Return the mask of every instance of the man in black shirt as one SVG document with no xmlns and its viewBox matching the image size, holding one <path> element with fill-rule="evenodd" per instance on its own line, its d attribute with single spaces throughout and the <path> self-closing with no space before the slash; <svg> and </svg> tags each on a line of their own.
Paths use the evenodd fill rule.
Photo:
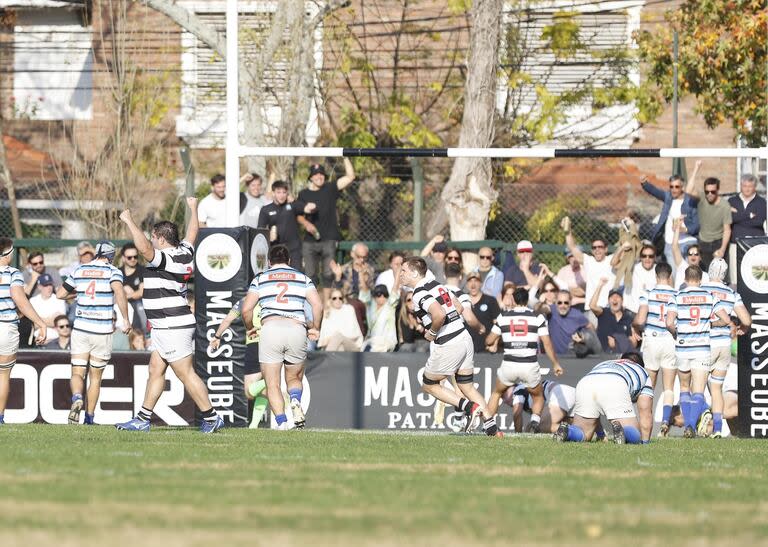
<svg viewBox="0 0 768 547">
<path fill-rule="evenodd" d="M 129 304 L 134 308 L 134 314 L 132 327 L 142 332 L 146 332 L 146 315 L 143 308 L 142 302 L 144 287 L 144 268 L 138 263 L 139 257 L 139 253 L 134 243 L 130 242 L 121 247 L 121 259 L 122 265 L 120 269 L 122 271 L 124 279 L 123 284 L 125 294 Z"/>
<path fill-rule="evenodd" d="M 341 191 L 354 181 L 355 177 L 354 169 L 349 159 L 344 157 L 345 175 L 334 182 L 329 182 L 324 168 L 321 164 L 314 164 L 310 166 L 309 187 L 299 192 L 298 199 L 305 203 L 314 203 L 316 207 L 315 211 L 308 216 L 315 228 L 314 232 L 307 229 L 302 246 L 305 272 L 319 288 L 319 275 L 322 269 L 323 292 L 326 299 L 330 294 L 334 276 L 329 264 L 334 258 L 341 235 L 338 228 L 337 207 L 337 200 Z"/>
<path fill-rule="evenodd" d="M 482 282 L 479 272 L 472 272 L 467 275 L 466 288 L 472 303 L 472 311 L 477 319 L 485 328 L 482 335 L 476 329 L 468 329 L 473 341 L 475 352 L 478 353 L 488 352 L 485 342 L 486 337 L 485 333 L 490 332 L 493 322 L 500 313 L 500 308 L 497 299 L 481 292 Z"/>
<path fill-rule="evenodd" d="M 312 213 L 315 209 L 315 204 L 297 200 L 292 203 L 288 202 L 288 185 L 285 181 L 279 180 L 272 184 L 273 203 L 263 206 L 259 214 L 258 227 L 270 229 L 270 244 L 283 244 L 289 249 L 291 257 L 291 266 L 297 269 L 302 270 L 302 253 L 300 236 L 298 226 L 297 217 L 306 214 Z"/>
</svg>

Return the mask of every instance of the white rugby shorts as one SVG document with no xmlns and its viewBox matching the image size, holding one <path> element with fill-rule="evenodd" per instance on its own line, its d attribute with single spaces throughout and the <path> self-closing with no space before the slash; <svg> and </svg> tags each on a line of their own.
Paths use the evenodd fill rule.
<svg viewBox="0 0 768 547">
<path fill-rule="evenodd" d="M 576 398 L 576 389 L 568 385 L 558 384 L 551 389 L 547 406 L 554 407 L 558 407 L 572 416 Z"/>
<path fill-rule="evenodd" d="M 289 319 L 280 319 L 276 318 L 263 322 L 259 335 L 259 360 L 261 364 L 300 364 L 306 360 L 307 348 L 307 328 L 299 322 Z"/>
<path fill-rule="evenodd" d="M 636 417 L 626 381 L 622 377 L 612 374 L 588 374 L 578 382 L 575 394 L 576 398 L 573 413 L 584 418 L 595 419 L 603 415 L 609 420 Z"/>
<path fill-rule="evenodd" d="M 89 355 L 91 359 L 90 365 L 95 368 L 103 368 L 111 358 L 113 338 L 113 334 L 100 334 L 90 333 L 78 330 L 73 330 L 71 338 L 71 355 Z M 96 362 L 92 361 L 96 358 Z"/>
<path fill-rule="evenodd" d="M 722 387 L 723 393 L 730 391 L 738 393 L 738 367 L 736 363 L 730 363 L 728 367 Z"/>
<path fill-rule="evenodd" d="M 151 330 L 151 340 L 153 351 L 157 351 L 161 358 L 169 363 L 173 363 L 191 355 L 194 353 L 194 339 L 195 327 L 186 327 L 188 328 L 170 329 L 159 329 L 155 328 Z"/>
<path fill-rule="evenodd" d="M 540 367 L 538 363 L 524 363 L 502 362 L 497 372 L 497 377 L 504 385 L 509 386 L 517 384 L 521 384 L 530 389 L 535 387 L 541 383 L 541 378 Z"/>
<path fill-rule="evenodd" d="M 424 372 L 429 374 L 447 376 L 455 374 L 459 370 L 474 370 L 474 345 L 471 337 L 466 330 L 445 344 L 435 344 L 433 341 L 430 345 L 430 353 L 425 368 Z"/>
<path fill-rule="evenodd" d="M 17 323 L 5 322 L 0 322 L 0 355 L 7 356 L 17 354 L 19 346 L 19 335 Z M 0 365 L 0 368 L 10 368 L 10 366 L 4 366 Z"/>
<path fill-rule="evenodd" d="M 717 370 L 720 372 L 719 376 L 722 376 L 729 368 L 731 361 L 731 349 L 729 345 L 724 347 L 719 347 L 711 348 L 711 361 L 710 372 Z"/>
<path fill-rule="evenodd" d="M 646 370 L 657 371 L 661 368 L 673 369 L 677 369 L 677 360 L 675 350 L 675 341 L 671 334 L 658 334 L 655 336 L 646 332 L 643 339 L 642 352 Z"/>
</svg>

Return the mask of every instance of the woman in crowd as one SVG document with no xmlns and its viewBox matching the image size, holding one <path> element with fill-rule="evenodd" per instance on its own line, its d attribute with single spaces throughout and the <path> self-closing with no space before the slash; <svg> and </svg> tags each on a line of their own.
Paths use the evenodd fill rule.
<svg viewBox="0 0 768 547">
<path fill-rule="evenodd" d="M 534 308 L 534 312 L 543 314 L 547 318 L 551 313 L 551 311 L 554 307 L 556 300 L 557 293 L 559 289 L 556 283 L 552 279 L 551 277 L 546 277 L 538 295 L 538 301 Z"/>
<path fill-rule="evenodd" d="M 358 323 L 354 308 L 346 302 L 342 291 L 338 289 L 333 289 L 330 294 L 329 302 L 326 303 L 324 317 L 317 346 L 327 351 L 345 351 L 356 352 L 361 350 L 363 343 L 363 336 Z"/>
</svg>

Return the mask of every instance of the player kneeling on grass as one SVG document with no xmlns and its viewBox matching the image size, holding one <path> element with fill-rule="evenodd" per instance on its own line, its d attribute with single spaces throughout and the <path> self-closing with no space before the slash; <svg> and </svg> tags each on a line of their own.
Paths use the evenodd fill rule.
<svg viewBox="0 0 768 547">
<path fill-rule="evenodd" d="M 37 345 L 45 344 L 47 328 L 46 324 L 35 311 L 24 292 L 24 282 L 22 273 L 17 269 L 10 266 L 14 249 L 12 240 L 8 238 L 0 238 L 0 424 L 4 424 L 4 415 L 10 388 L 10 376 L 11 370 L 15 364 L 19 345 L 19 334 L 18 330 L 19 312 L 35 323 L 38 330 Z"/>
<path fill-rule="evenodd" d="M 502 363 L 498 370 L 496 383 L 488 404 L 488 412 L 492 415 L 496 415 L 501 397 L 508 388 L 516 384 L 522 384 L 528 391 L 532 397 L 531 419 L 526 429 L 527 432 L 538 433 L 540 429 L 541 414 L 545 404 L 544 392 L 538 360 L 539 342 L 543 345 L 545 352 L 553 364 L 555 375 L 560 376 L 564 371 L 560 365 L 549 336 L 547 322 L 543 315 L 536 313 L 526 306 L 529 296 L 528 289 L 520 287 L 513 290 L 513 308 L 502 312 L 497 317 L 491 332 L 486 339 L 486 346 L 493 345 L 501 336 L 503 344 L 504 354 Z"/>
<path fill-rule="evenodd" d="M 260 327 L 259 310 L 258 304 L 254 310 L 252 325 L 245 326 L 248 331 L 256 330 L 256 333 L 246 332 L 246 346 L 243 385 L 246 398 L 254 403 L 249 428 L 256 429 L 266 410 L 268 402 L 267 398 L 262 394 L 266 387 L 266 383 L 263 378 L 259 361 L 258 348 L 259 336 L 257 331 Z M 232 322 L 241 317 L 244 298 L 236 303 L 222 321 L 209 343 L 209 355 L 215 357 L 210 352 L 215 352 L 219 347 L 222 339 Z M 227 340 L 231 339 L 231 332 Z"/>
<path fill-rule="evenodd" d="M 653 391 L 650 378 L 643 366 L 642 357 L 636 352 L 626 352 L 619 359 L 605 361 L 595 366 L 576 386 L 573 424 L 561 423 L 553 438 L 561 442 L 575 442 L 590 441 L 600 422 L 600 416 L 604 415 L 611 423 L 613 434 L 613 442 L 617 444 L 645 444 L 649 442 L 653 421 L 652 413 Z M 637 403 L 639 420 L 635 413 L 633 403 Z"/>
<path fill-rule="evenodd" d="M 128 334 L 131 330 L 128 313 L 128 305 L 123 286 L 123 273 L 111 263 L 115 255 L 115 245 L 109 241 L 101 241 L 96 245 L 94 261 L 79 265 L 57 290 L 56 298 L 65 299 L 72 293 L 76 293 L 76 309 L 71 342 L 71 356 L 72 370 L 70 384 L 72 393 L 71 406 L 68 418 L 69 425 L 78 424 L 80 413 L 83 407 L 83 398 L 86 370 L 90 381 L 88 387 L 87 406 L 84 421 L 84 425 L 94 425 L 94 414 L 99 395 L 103 372 L 111 356 L 113 333 L 115 329 L 113 321 L 114 307 L 115 301 L 124 319 L 123 333 Z"/>
<path fill-rule="evenodd" d="M 426 278 L 427 268 L 426 262 L 421 257 L 411 257 L 404 264 L 400 272 L 401 285 L 413 289 L 413 308 L 416 316 L 427 330 L 424 337 L 430 341 L 430 354 L 424 370 L 422 390 L 443 402 L 452 405 L 460 412 L 464 412 L 468 416 L 465 431 L 473 428 L 481 414 L 485 417 L 483 428 L 488 436 L 502 436 L 497 427 L 494 415 L 487 411 L 483 397 L 474 386 L 474 346 L 461 315 L 462 305 L 453 293 L 443 285 Z M 457 393 L 442 386 L 441 381 L 454 375 L 459 390 L 464 397 L 460 397 Z"/>
<path fill-rule="evenodd" d="M 291 266 L 290 252 L 286 246 L 278 244 L 270 248 L 268 256 L 270 267 L 257 275 L 252 281 L 242 307 L 242 317 L 246 325 L 252 325 L 255 305 L 260 305 L 259 358 L 262 373 L 267 387 L 267 397 L 279 429 L 288 429 L 285 406 L 280 387 L 281 373 L 285 365 L 285 378 L 294 423 L 297 428 L 305 427 L 305 416 L 301 406 L 302 386 L 308 339 L 318 340 L 323 312 L 322 301 L 311 279 Z M 310 303 L 313 319 L 306 318 L 305 303 Z M 248 334 L 254 334 L 255 329 L 250 329 Z"/>
<path fill-rule="evenodd" d="M 545 404 L 542 412 L 539 426 L 541 431 L 552 433 L 556 432 L 561 423 L 570 421 L 575 403 L 575 388 L 554 381 L 544 380 L 542 386 Z M 501 399 L 513 409 L 513 419 L 515 431 L 522 431 L 522 423 L 523 413 L 532 414 L 534 400 L 528 389 L 523 384 L 507 388 Z"/>
</svg>

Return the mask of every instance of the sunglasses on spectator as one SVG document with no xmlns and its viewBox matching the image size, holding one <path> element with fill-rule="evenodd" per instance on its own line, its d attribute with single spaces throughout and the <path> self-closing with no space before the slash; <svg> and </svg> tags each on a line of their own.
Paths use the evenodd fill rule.
<svg viewBox="0 0 768 547">
<path fill-rule="evenodd" d="M 330 300 L 335 301 L 339 301 L 343 300 L 342 297 L 336 296 L 334 296 L 330 298 L 332 299 Z"/>
<path fill-rule="evenodd" d="M 60 329 L 71 328 L 71 325 L 69 324 L 61 324 L 56 326 Z"/>
<path fill-rule="evenodd" d="M 699 253 L 697 252 L 690 252 L 686 254 L 689 256 L 699 256 Z"/>
<path fill-rule="evenodd" d="M 546 293 L 553 293 L 557 291 L 553 288 L 548 288 L 550 289 L 544 289 L 543 292 Z"/>
<path fill-rule="evenodd" d="M 570 305 L 570 301 L 557 301 L 557 304 L 560 305 Z"/>
<path fill-rule="evenodd" d="M 124 257 L 126 260 L 130 260 L 137 259 L 138 257 L 138 255 L 124 255 Z"/>
<path fill-rule="evenodd" d="M 606 246 L 602 244 L 597 244 L 599 245 L 592 245 L 591 249 L 592 247 L 593 251 L 594 249 L 598 249 L 605 248 Z"/>
<path fill-rule="evenodd" d="M 670 185 L 670 189 L 680 189 L 683 187 L 680 185 Z"/>
<path fill-rule="evenodd" d="M 482 259 L 487 260 L 491 260 L 493 258 L 492 255 L 480 255 L 479 258 Z"/>
<path fill-rule="evenodd" d="M 705 190 L 705 194 L 710 195 L 716 195 L 718 192 L 718 190 L 714 189 L 716 190 Z"/>
<path fill-rule="evenodd" d="M 643 254 L 642 253 L 641 258 L 655 258 L 656 255 L 654 254 Z"/>
<path fill-rule="evenodd" d="M 460 256 L 452 255 L 448 255 L 446 258 L 447 261 L 451 261 L 455 260 L 456 261 L 460 261 L 461 259 L 461 257 Z"/>
</svg>

